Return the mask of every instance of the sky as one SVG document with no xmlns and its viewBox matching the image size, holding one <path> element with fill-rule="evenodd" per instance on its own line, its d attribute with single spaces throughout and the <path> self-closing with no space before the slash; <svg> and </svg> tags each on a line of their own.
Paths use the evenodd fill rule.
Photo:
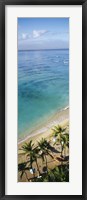
<svg viewBox="0 0 87 200">
<path fill-rule="evenodd" d="M 69 48 L 69 18 L 18 18 L 18 50 L 31 50 L 48 49 L 65 49 Z"/>
</svg>

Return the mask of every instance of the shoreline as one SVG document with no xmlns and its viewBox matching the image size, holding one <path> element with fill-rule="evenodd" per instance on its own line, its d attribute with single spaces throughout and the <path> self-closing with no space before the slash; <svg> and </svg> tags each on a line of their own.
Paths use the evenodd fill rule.
<svg viewBox="0 0 87 200">
<path fill-rule="evenodd" d="M 59 124 L 67 124 L 69 120 L 69 108 L 68 106 L 66 107 L 62 110 L 61 110 L 52 116 L 48 120 L 45 124 L 42 125 L 37 127 L 36 130 L 32 131 L 29 135 L 25 136 L 25 138 L 24 138 L 19 141 L 18 142 L 18 150 L 22 144 L 23 146 L 23 143 L 28 142 L 32 139 L 33 140 L 37 140 L 35 139 L 39 140 L 38 139 L 45 136 L 46 138 L 51 132 L 53 127 Z"/>
</svg>

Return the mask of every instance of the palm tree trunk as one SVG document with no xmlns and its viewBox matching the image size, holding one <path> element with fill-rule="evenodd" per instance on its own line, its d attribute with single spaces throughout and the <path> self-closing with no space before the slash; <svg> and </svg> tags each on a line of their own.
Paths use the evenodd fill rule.
<svg viewBox="0 0 87 200">
<path fill-rule="evenodd" d="M 46 154 L 45 156 L 46 163 L 47 173 L 48 171 L 47 160 Z"/>
<path fill-rule="evenodd" d="M 33 178 L 35 178 L 35 173 L 33 172 Z M 33 168 L 33 167 L 31 163 L 31 167 L 33 171 Z"/>
<path fill-rule="evenodd" d="M 29 181 L 28 177 L 26 172 L 25 171 L 26 179 Z"/>
<path fill-rule="evenodd" d="M 61 144 L 61 157 L 63 157 L 63 146 Z"/>
<path fill-rule="evenodd" d="M 66 148 L 65 146 L 64 153 L 65 158 L 66 156 Z"/>
<path fill-rule="evenodd" d="M 40 172 L 39 167 L 37 162 L 37 158 L 36 160 L 36 163 L 39 174 L 40 176 Z"/>
</svg>

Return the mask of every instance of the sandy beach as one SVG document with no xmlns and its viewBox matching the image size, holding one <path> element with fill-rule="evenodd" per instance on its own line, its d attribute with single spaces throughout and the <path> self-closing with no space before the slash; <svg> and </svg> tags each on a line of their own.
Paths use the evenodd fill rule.
<svg viewBox="0 0 87 200">
<path fill-rule="evenodd" d="M 28 143 L 31 139 L 36 147 L 38 141 L 39 141 L 43 138 L 47 139 L 47 141 L 51 141 L 51 145 L 52 143 L 52 131 L 53 133 L 52 129 L 54 126 L 61 125 L 61 126 L 66 128 L 68 131 L 69 133 L 69 108 L 67 108 L 57 113 L 47 121 L 46 125 L 42 127 L 38 127 L 40 128 L 38 129 L 26 138 L 19 142 L 18 145 L 18 163 L 21 163 L 26 161 L 26 157 L 23 152 L 24 151 L 20 150 L 22 146 L 23 146 L 25 142 Z M 59 156 L 60 158 L 60 153 L 57 153 L 53 152 L 53 157 L 54 157 L 53 159 L 48 156 L 48 165 L 49 169 L 53 169 L 55 165 L 56 166 L 57 166 L 61 164 L 61 162 L 55 158 L 57 157 L 55 156 Z M 42 166 L 46 165 L 45 164 L 44 162 L 42 165 L 42 161 L 40 159 L 38 160 L 40 171 L 42 171 Z M 22 181 L 26 181 L 25 175 L 22 180 Z M 57 150 L 60 151 L 60 147 L 57 147 Z M 29 178 L 32 178 L 32 176 L 30 173 Z M 67 151 L 67 155 L 69 155 L 68 149 Z M 19 181 L 21 181 L 19 177 L 18 180 Z M 35 168 L 35 163 L 34 166 Z"/>
<path fill-rule="evenodd" d="M 33 140 L 35 142 L 43 137 L 47 138 L 48 137 L 49 137 L 52 132 L 52 128 L 57 125 L 59 124 L 63 126 L 66 126 L 64 125 L 68 124 L 69 118 L 69 107 L 66 107 L 66 108 L 58 112 L 50 118 L 47 122 L 48 123 L 46 123 L 41 126 L 37 127 L 37 129 L 30 133 L 29 134 L 28 136 L 23 139 L 19 140 L 18 143 L 18 149 L 20 149 L 20 147 L 26 142 L 30 142 L 28 141 Z"/>
</svg>

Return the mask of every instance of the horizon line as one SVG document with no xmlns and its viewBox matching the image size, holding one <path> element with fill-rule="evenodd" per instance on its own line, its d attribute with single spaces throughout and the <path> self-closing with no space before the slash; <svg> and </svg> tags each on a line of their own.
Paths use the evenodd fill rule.
<svg viewBox="0 0 87 200">
<path fill-rule="evenodd" d="M 69 48 L 63 48 L 59 49 L 26 49 L 22 50 L 24 49 L 20 49 L 17 51 L 38 51 L 51 50 L 69 50 Z"/>
</svg>

